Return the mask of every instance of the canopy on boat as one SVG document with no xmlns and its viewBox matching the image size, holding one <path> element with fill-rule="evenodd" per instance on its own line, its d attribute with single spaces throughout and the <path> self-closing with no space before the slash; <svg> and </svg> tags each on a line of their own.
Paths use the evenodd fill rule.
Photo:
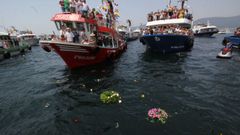
<svg viewBox="0 0 240 135">
<path fill-rule="evenodd" d="M 155 26 L 168 25 L 183 25 L 191 27 L 192 23 L 192 21 L 188 19 L 184 18 L 180 18 L 182 19 L 172 19 L 160 20 L 148 22 L 146 26 L 149 26 L 147 27 L 151 26 Z"/>
<path fill-rule="evenodd" d="M 0 32 L 0 36 L 5 36 L 9 34 L 5 32 Z"/>
<path fill-rule="evenodd" d="M 83 22 L 92 23 L 96 23 L 96 21 L 92 19 L 88 19 L 83 17 L 81 14 L 69 13 L 58 13 L 60 14 L 56 14 L 51 20 L 52 21 L 57 21 L 72 22 Z"/>
</svg>

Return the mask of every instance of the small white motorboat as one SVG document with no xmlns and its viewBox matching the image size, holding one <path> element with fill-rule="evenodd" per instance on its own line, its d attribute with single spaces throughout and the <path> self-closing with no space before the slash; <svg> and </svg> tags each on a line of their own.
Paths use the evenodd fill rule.
<svg viewBox="0 0 240 135">
<path fill-rule="evenodd" d="M 220 49 L 222 50 L 218 53 L 217 58 L 227 59 L 231 59 L 233 55 L 232 54 L 232 45 L 233 44 L 229 43 L 222 49 Z"/>
</svg>

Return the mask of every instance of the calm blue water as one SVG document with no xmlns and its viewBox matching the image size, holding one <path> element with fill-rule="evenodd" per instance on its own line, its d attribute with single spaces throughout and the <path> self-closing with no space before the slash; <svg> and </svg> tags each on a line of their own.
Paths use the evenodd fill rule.
<svg viewBox="0 0 240 135">
<path fill-rule="evenodd" d="M 70 71 L 56 54 L 44 52 L 40 47 L 34 47 L 31 52 L 21 56 L 0 62 L 0 134 L 3 135 L 134 135 L 153 135 L 157 134 L 166 135 L 218 135 L 221 133 L 224 135 L 240 135 L 240 74 L 239 70 L 240 64 L 240 51 L 234 51 L 234 57 L 230 60 L 216 59 L 216 55 L 222 47 L 221 42 L 224 35 L 220 35 L 215 38 L 196 38 L 194 47 L 192 52 L 179 55 L 174 55 L 162 56 L 146 52 L 145 47 L 137 41 L 129 43 L 128 49 L 119 60 L 112 64 L 105 64 L 94 67 Z M 148 110 L 154 107 L 160 107 L 168 112 L 170 117 L 165 125 L 155 124 L 149 123 L 146 119 Z M 115 105 L 104 105 L 99 100 L 99 94 L 107 89 L 114 89 L 119 92 L 123 99 L 123 103 Z M 140 97 L 144 94 L 145 98 Z"/>
</svg>

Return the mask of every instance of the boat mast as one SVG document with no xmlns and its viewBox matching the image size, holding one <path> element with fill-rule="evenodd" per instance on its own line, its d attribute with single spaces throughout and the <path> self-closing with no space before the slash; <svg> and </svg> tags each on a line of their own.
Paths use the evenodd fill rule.
<svg viewBox="0 0 240 135">
<path fill-rule="evenodd" d="M 183 4 L 181 4 L 181 8 L 184 9 L 185 2 L 189 0 L 181 0 L 179 1 Z"/>
<path fill-rule="evenodd" d="M 168 5 L 170 8 L 171 4 L 171 0 L 169 0 L 169 5 Z"/>
</svg>

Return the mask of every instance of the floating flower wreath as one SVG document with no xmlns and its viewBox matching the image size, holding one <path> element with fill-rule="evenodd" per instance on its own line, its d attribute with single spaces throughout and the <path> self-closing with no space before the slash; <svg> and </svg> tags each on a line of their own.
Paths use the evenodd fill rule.
<svg viewBox="0 0 240 135">
<path fill-rule="evenodd" d="M 120 93 L 118 93 L 114 91 L 106 91 L 100 94 L 100 99 L 103 103 L 108 104 L 121 103 L 122 101 L 121 102 L 121 98 L 119 94 Z"/>
<path fill-rule="evenodd" d="M 165 124 L 168 117 L 168 115 L 165 110 L 164 110 L 160 108 L 153 108 L 148 111 L 148 116 L 147 120 L 151 122 L 152 123 L 158 123 Z"/>
</svg>

